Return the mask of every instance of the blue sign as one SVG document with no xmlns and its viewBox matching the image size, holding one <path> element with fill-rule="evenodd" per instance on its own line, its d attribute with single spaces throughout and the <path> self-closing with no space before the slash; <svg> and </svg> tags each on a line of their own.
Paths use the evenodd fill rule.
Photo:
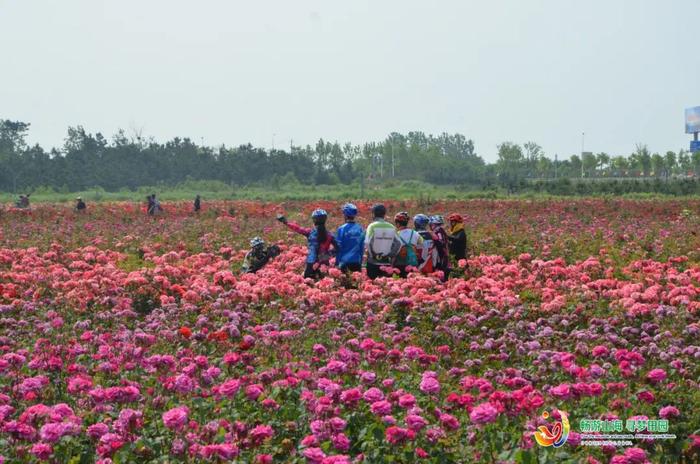
<svg viewBox="0 0 700 464">
<path fill-rule="evenodd" d="M 685 125 L 686 133 L 691 134 L 698 132 L 700 132 L 700 105 L 699 107 L 689 108 L 685 110 Z"/>
<path fill-rule="evenodd" d="M 700 140 L 696 141 L 691 141 L 690 144 L 690 151 L 693 152 L 700 152 Z"/>
</svg>

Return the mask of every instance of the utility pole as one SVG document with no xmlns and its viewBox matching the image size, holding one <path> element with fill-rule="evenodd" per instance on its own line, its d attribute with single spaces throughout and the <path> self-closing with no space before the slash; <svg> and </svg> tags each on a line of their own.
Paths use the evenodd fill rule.
<svg viewBox="0 0 700 464">
<path fill-rule="evenodd" d="M 275 148 L 275 135 L 277 134 L 273 133 L 272 136 L 272 148 L 273 152 Z"/>
<path fill-rule="evenodd" d="M 394 167 L 395 165 L 394 161 L 395 157 L 394 153 L 395 149 L 394 138 L 392 135 L 392 167 L 391 165 L 392 173 L 392 179 L 395 175 L 395 171 Z"/>
<path fill-rule="evenodd" d="M 585 132 L 582 132 L 582 142 L 581 147 L 582 145 L 581 152 L 581 176 L 583 179 L 584 175 L 584 161 L 583 163 L 584 156 L 585 136 Z"/>
<path fill-rule="evenodd" d="M 384 179 L 383 178 L 383 153 L 379 156 L 381 156 L 380 161 L 380 178 Z"/>
<path fill-rule="evenodd" d="M 555 154 L 554 168 L 555 178 L 556 180 L 557 178 L 558 156 L 559 155 Z"/>
</svg>

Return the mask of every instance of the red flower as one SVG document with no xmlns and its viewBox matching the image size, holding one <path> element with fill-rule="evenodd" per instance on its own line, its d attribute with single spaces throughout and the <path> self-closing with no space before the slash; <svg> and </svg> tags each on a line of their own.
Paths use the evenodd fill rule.
<svg viewBox="0 0 700 464">
<path fill-rule="evenodd" d="M 184 338 L 189 339 L 192 335 L 192 331 L 189 327 L 185 326 L 182 326 L 179 330 L 180 336 L 181 334 Z"/>
</svg>

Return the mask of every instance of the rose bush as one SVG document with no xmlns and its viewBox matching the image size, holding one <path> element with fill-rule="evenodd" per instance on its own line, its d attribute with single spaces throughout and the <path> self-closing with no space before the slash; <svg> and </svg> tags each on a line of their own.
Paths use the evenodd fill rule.
<svg viewBox="0 0 700 464">
<path fill-rule="evenodd" d="M 318 463 L 367 462 L 544 462 L 567 459 L 584 462 L 675 462 L 696 457 L 700 447 L 700 367 L 700 273 L 696 216 L 680 213 L 681 209 L 700 210 L 700 202 L 578 200 L 550 202 L 519 201 L 440 203 L 431 206 L 430 212 L 458 211 L 466 216 L 473 256 L 456 266 L 455 277 L 442 286 L 436 276 L 411 275 L 408 279 L 328 276 L 317 282 L 303 280 L 305 246 L 270 219 L 281 209 L 301 221 L 318 205 L 334 212 L 339 205 L 214 202 L 195 218 L 186 204 L 165 204 L 165 215 L 154 219 L 130 204 L 92 204 L 88 215 L 77 216 L 59 205 L 40 205 L 28 213 L 0 215 L 0 452 L 4 462 L 277 462 Z M 545 411 L 566 410 L 576 432 L 580 418 L 667 418 L 678 441 L 637 441 L 631 449 L 585 447 L 575 432 L 561 449 L 540 448 L 532 437 Z M 256 234 L 281 243 L 282 254 L 254 276 L 237 273 L 249 238 Z M 418 205 L 393 201 L 388 209 L 419 211 Z M 359 206 L 366 223 L 370 204 Z"/>
</svg>

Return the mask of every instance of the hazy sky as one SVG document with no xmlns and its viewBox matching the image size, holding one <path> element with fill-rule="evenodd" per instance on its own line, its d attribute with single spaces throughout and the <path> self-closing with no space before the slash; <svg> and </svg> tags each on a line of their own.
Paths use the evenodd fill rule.
<svg viewBox="0 0 700 464">
<path fill-rule="evenodd" d="M 684 134 L 684 107 L 700 105 L 700 61 L 698 57 L 700 6 L 699 0 L 519 0 L 485 1 L 283 0 L 275 1 L 189 0 L 0 0 L 0 118 L 31 122 L 31 141 L 47 146 L 61 145 L 68 125 L 78 125 L 110 137 L 119 128 L 138 130 L 161 141 L 177 136 L 187 136 L 210 145 L 251 143 L 270 147 L 274 136 L 276 147 L 312 143 L 319 139 L 358 142 L 383 139 L 390 131 L 459 132 L 474 140 L 478 154 L 493 161 L 500 141 L 538 141 L 548 155 L 563 158 L 581 150 L 581 132 L 586 131 L 585 150 L 629 155 L 637 142 L 647 143 L 652 151 L 687 148 L 690 137 Z"/>
</svg>

